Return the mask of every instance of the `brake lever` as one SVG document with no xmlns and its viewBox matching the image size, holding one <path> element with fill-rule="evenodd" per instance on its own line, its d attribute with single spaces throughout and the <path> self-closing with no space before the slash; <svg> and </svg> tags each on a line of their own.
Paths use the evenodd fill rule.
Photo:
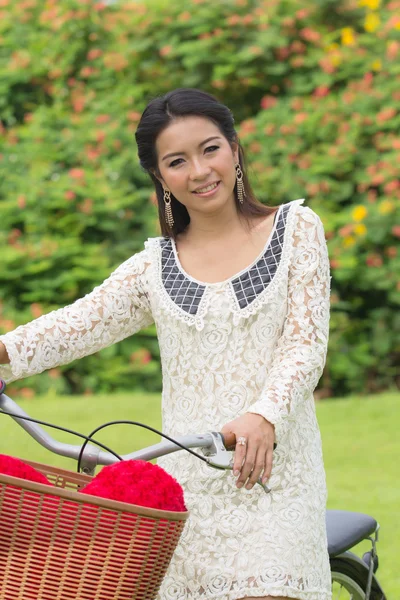
<svg viewBox="0 0 400 600">
<path fill-rule="evenodd" d="M 206 461 L 208 465 L 214 468 L 222 470 L 233 470 L 233 460 L 232 451 L 224 446 L 224 440 L 222 434 L 215 432 L 208 432 L 212 437 L 212 443 L 211 445 L 201 449 L 202 452 L 206 458 Z M 260 476 L 256 482 L 264 489 L 265 493 L 270 493 L 271 489 L 266 484 L 262 483 L 262 479 Z M 274 447 L 276 447 L 275 443 Z"/>
</svg>

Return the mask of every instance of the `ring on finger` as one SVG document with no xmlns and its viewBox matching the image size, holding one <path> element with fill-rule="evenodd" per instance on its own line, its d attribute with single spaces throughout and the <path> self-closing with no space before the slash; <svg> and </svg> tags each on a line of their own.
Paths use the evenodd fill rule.
<svg viewBox="0 0 400 600">
<path fill-rule="evenodd" d="M 247 443 L 247 439 L 244 437 L 242 436 L 237 439 L 236 444 L 239 445 L 245 446 Z"/>
</svg>

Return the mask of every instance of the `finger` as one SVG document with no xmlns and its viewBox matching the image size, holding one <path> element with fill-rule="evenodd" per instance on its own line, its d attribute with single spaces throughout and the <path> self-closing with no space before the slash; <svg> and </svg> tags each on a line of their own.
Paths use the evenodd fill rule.
<svg viewBox="0 0 400 600">
<path fill-rule="evenodd" d="M 257 453 L 253 469 L 246 485 L 246 489 L 251 489 L 255 484 L 258 480 L 261 474 L 265 468 L 265 464 L 266 454 L 265 448 L 259 446 Z"/>
<path fill-rule="evenodd" d="M 247 451 L 245 457 L 237 482 L 237 487 L 242 487 L 245 483 L 249 477 L 253 469 L 255 462 L 256 455 L 256 451 L 250 446 Z"/>
<path fill-rule="evenodd" d="M 233 469 L 233 473 L 236 477 L 237 476 L 239 475 L 246 455 L 247 444 L 242 445 L 238 442 L 236 442 L 234 456 Z"/>
<path fill-rule="evenodd" d="M 273 462 L 273 446 L 269 448 L 268 449 L 265 456 L 265 465 L 264 472 L 262 478 L 262 482 L 264 485 L 271 475 Z"/>
</svg>

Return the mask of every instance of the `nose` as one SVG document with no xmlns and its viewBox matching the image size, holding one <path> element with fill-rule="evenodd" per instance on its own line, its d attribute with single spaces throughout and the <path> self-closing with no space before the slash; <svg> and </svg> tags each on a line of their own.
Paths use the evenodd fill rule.
<svg viewBox="0 0 400 600">
<path fill-rule="evenodd" d="M 204 179 L 208 177 L 211 170 L 209 166 L 198 159 L 194 159 L 190 171 L 190 180 L 200 180 Z"/>
</svg>

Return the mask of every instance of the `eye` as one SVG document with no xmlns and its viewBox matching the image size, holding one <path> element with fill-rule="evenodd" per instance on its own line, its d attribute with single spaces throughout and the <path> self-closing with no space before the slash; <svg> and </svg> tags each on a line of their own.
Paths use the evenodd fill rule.
<svg viewBox="0 0 400 600">
<path fill-rule="evenodd" d="M 169 166 L 172 167 L 176 166 L 176 163 L 179 163 L 177 162 L 183 159 L 177 159 L 173 161 L 172 161 Z"/>
<path fill-rule="evenodd" d="M 173 161 L 172 161 L 169 166 L 172 167 L 176 166 L 181 163 L 178 162 L 184 159 L 177 159 Z M 220 146 L 215 145 L 214 146 L 210 146 L 206 148 L 206 151 L 209 150 L 213 151 L 220 148 L 218 147 Z"/>
</svg>

